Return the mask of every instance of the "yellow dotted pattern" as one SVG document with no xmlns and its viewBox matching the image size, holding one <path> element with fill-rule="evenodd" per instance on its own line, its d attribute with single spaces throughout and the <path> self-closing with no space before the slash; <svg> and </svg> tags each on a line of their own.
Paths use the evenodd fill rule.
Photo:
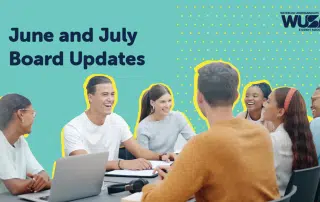
<svg viewBox="0 0 320 202">
<path fill-rule="evenodd" d="M 193 87 L 192 81 L 194 73 L 194 67 L 201 62 L 207 60 L 217 60 L 221 59 L 232 63 L 240 70 L 241 76 L 241 87 L 252 81 L 264 79 L 268 80 L 273 87 L 287 86 L 296 87 L 303 95 L 306 101 L 309 115 L 311 114 L 310 109 L 310 97 L 312 93 L 319 84 L 317 76 L 320 74 L 319 52 L 318 41 L 320 31 L 299 31 L 299 28 L 284 28 L 280 12 L 303 12 L 311 10 L 318 9 L 319 5 L 312 4 L 306 5 L 296 5 L 289 2 L 267 3 L 261 4 L 231 4 L 223 3 L 212 5 L 204 5 L 196 3 L 185 5 L 176 5 L 178 15 L 180 16 L 176 23 L 177 32 L 181 35 L 175 40 L 179 51 L 176 56 L 176 63 L 179 70 L 176 76 L 179 87 L 175 93 L 175 99 L 180 101 L 177 108 L 182 109 L 190 119 L 198 116 L 196 111 L 192 105 Z M 200 130 L 205 129 L 205 125 L 201 118 L 193 118 L 193 125 Z M 242 107 L 239 103 L 234 109 L 234 115 L 242 111 Z"/>
</svg>

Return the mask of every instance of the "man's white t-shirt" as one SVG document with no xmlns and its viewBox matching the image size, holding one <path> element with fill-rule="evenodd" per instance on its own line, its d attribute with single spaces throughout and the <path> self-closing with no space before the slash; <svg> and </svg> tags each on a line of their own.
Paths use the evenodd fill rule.
<svg viewBox="0 0 320 202">
<path fill-rule="evenodd" d="M 8 191 L 3 182 L 3 180 L 14 179 L 26 179 L 27 173 L 36 174 L 44 170 L 43 168 L 35 158 L 30 149 L 26 140 L 22 135 L 14 145 L 14 147 L 8 142 L 2 131 L 0 131 L 0 194 Z"/>
<path fill-rule="evenodd" d="M 120 144 L 125 141 L 133 137 L 128 125 L 123 118 L 115 113 L 112 113 L 106 117 L 104 124 L 100 126 L 96 125 L 90 121 L 85 112 L 84 112 L 72 120 L 64 127 L 64 142 L 65 154 L 68 155 L 72 152 L 76 150 L 85 150 L 89 153 L 109 152 L 109 161 L 118 159 L 119 151 Z"/>
</svg>

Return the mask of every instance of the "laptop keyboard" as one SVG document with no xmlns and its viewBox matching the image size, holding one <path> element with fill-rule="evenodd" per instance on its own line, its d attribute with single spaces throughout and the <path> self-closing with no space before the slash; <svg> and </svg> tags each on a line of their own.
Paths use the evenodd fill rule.
<svg viewBox="0 0 320 202">
<path fill-rule="evenodd" d="M 39 198 L 42 200 L 47 201 L 49 200 L 49 196 L 44 196 Z"/>
</svg>

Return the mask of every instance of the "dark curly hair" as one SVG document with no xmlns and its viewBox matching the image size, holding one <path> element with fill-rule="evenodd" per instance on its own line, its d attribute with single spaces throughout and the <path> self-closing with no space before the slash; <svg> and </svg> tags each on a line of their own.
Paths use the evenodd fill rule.
<svg viewBox="0 0 320 202">
<path fill-rule="evenodd" d="M 297 89 L 292 96 L 292 98 L 284 114 L 284 128 L 287 132 L 292 142 L 293 161 L 292 166 L 292 170 L 296 170 L 301 169 L 313 167 L 318 165 L 318 161 L 315 147 L 312 134 L 310 129 L 310 125 L 308 120 L 306 106 L 305 102 L 302 96 Z M 286 87 L 275 89 L 275 96 L 277 104 L 279 108 L 284 108 L 286 98 L 290 88 Z"/>
</svg>

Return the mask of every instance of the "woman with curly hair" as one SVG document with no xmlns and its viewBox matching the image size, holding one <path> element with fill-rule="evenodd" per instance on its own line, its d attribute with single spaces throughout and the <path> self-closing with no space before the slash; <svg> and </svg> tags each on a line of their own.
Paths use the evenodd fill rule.
<svg viewBox="0 0 320 202">
<path fill-rule="evenodd" d="M 274 125 L 276 129 L 271 135 L 273 145 L 274 153 L 275 167 L 280 194 L 283 195 L 285 191 L 293 170 L 303 169 L 318 166 L 318 161 L 312 134 L 311 132 L 307 114 L 305 101 L 299 91 L 294 88 L 283 87 L 275 90 L 269 95 L 269 98 L 265 107 L 265 115 L 264 113 L 265 120 L 271 121 Z"/>
<path fill-rule="evenodd" d="M 262 83 L 257 83 L 253 84 L 246 90 L 244 100 L 247 110 L 239 113 L 237 116 L 254 122 L 259 123 L 266 127 L 267 128 L 269 132 L 273 132 L 275 128 L 271 122 L 264 119 L 264 103 L 267 101 L 268 97 L 272 91 L 271 87 L 268 83 L 264 82 L 260 82 Z"/>
</svg>

